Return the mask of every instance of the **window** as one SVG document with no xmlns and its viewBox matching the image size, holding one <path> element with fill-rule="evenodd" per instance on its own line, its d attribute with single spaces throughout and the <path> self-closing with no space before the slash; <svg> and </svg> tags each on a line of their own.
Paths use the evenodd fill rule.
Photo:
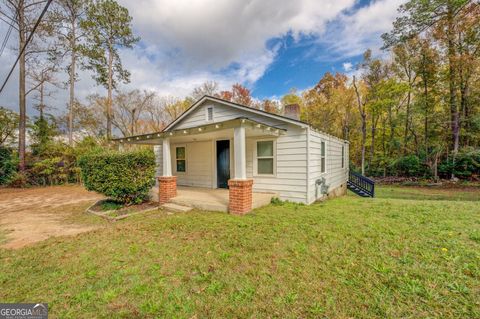
<svg viewBox="0 0 480 319">
<path fill-rule="evenodd" d="M 345 166 L 345 147 L 346 146 L 342 145 L 342 159 L 341 159 L 342 161 L 341 168 L 344 168 Z"/>
<path fill-rule="evenodd" d="M 209 106 L 211 107 L 207 107 L 206 114 L 206 120 L 209 121 L 213 121 L 213 106 Z"/>
<path fill-rule="evenodd" d="M 274 175 L 274 141 L 269 141 L 257 141 L 257 174 L 262 175 Z"/>
<path fill-rule="evenodd" d="M 176 147 L 176 172 L 186 172 L 186 150 L 184 146 L 180 146 L 182 147 Z"/>
<path fill-rule="evenodd" d="M 326 162 L 325 160 L 326 156 L 325 147 L 325 143 L 323 140 L 321 143 L 321 173 L 325 173 L 326 169 Z"/>
</svg>

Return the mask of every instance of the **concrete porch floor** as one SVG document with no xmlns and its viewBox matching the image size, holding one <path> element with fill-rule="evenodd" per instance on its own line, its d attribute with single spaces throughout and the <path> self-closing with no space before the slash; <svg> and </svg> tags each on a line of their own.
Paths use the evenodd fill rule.
<svg viewBox="0 0 480 319">
<path fill-rule="evenodd" d="M 193 207 L 201 210 L 214 211 L 228 212 L 229 193 L 228 189 L 215 189 L 195 187 L 177 186 L 177 196 L 169 201 L 176 204 Z M 272 198 L 278 195 L 275 193 L 263 193 L 253 192 L 252 197 L 253 197 L 252 204 L 253 209 L 267 205 L 270 203 Z M 158 200 L 158 188 L 154 188 L 152 191 L 152 200 Z"/>
</svg>

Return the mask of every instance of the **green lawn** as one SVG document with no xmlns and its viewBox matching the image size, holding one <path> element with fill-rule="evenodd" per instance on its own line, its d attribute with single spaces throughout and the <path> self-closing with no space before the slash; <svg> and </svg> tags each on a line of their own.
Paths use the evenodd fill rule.
<svg viewBox="0 0 480 319">
<path fill-rule="evenodd" d="M 219 213 L 198 212 L 170 215 L 160 212 L 129 218 L 93 232 L 61 239 L 51 239 L 31 247 L 14 251 L 0 250 L 0 302 L 49 302 L 51 318 L 113 318 L 247 318 L 480 318 L 480 200 L 480 191 L 449 192 L 456 195 L 444 195 L 441 201 L 430 200 L 430 190 L 391 187 L 378 189 L 379 198 L 371 199 L 348 196 L 309 206 L 288 204 L 269 206 L 242 217 Z M 424 192 L 423 197 L 418 198 L 417 192 Z"/>
</svg>

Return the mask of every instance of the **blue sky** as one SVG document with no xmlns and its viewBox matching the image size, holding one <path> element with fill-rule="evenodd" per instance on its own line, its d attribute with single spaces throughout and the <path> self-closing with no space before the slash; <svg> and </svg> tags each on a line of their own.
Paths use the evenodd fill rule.
<svg viewBox="0 0 480 319">
<path fill-rule="evenodd" d="M 121 50 L 120 55 L 124 65 L 131 73 L 131 83 L 120 87 L 121 90 L 139 89 L 155 91 L 162 96 L 186 97 L 197 86 L 206 81 L 216 81 L 221 89 L 229 89 L 233 83 L 241 83 L 251 89 L 253 96 L 259 99 L 268 98 L 279 98 L 293 88 L 304 90 L 315 85 L 325 72 L 345 72 L 351 75 L 363 52 L 369 47 L 378 55 L 381 44 L 380 35 L 389 30 L 397 14 L 397 8 L 404 0 L 294 0 L 117 0 L 128 9 L 133 18 L 134 32 L 143 40 L 132 49 Z M 96 85 L 89 72 L 80 70 L 78 75 L 77 92 L 78 99 L 83 103 L 91 93 L 105 94 L 105 89 Z M 14 109 L 18 109 L 18 80 L 15 74 L 7 87 L 7 91 L 0 96 L 0 104 Z M 65 110 L 68 95 L 66 90 L 56 87 L 54 95 L 47 101 L 59 114 Z M 4 78 L 15 56 L 14 46 L 15 40 L 13 36 L 1 59 L 0 78 Z M 30 114 L 34 100 L 33 95 L 28 97 Z M 0 34 L 5 34 L 6 28 L 0 23 Z M 65 75 L 58 74 L 58 81 L 65 81 Z"/>
<path fill-rule="evenodd" d="M 273 96 L 280 96 L 292 89 L 301 90 L 312 86 L 327 72 L 345 72 L 344 63 L 350 63 L 354 66 L 362 56 L 354 56 L 347 59 L 337 59 L 327 54 L 328 49 L 325 45 L 319 44 L 308 38 L 295 42 L 289 35 L 283 38 L 275 41 L 281 41 L 282 45 L 278 52 L 274 62 L 268 67 L 263 76 L 256 81 L 252 87 L 252 94 L 261 99 Z"/>
</svg>

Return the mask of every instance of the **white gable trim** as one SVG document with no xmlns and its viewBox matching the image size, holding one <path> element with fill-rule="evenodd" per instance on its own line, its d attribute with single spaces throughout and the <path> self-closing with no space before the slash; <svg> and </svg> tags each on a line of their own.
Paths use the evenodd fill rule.
<svg viewBox="0 0 480 319">
<path fill-rule="evenodd" d="M 263 111 L 244 106 L 224 100 L 217 98 L 205 95 L 200 99 L 196 102 L 188 109 L 175 120 L 168 125 L 162 132 L 170 131 L 179 123 L 198 107 L 202 104 L 207 100 L 214 102 L 221 103 L 230 107 L 241 110 L 248 111 L 252 113 L 268 117 L 292 124 L 302 127 L 307 128 L 308 126 L 307 124 L 281 116 Z"/>
</svg>

